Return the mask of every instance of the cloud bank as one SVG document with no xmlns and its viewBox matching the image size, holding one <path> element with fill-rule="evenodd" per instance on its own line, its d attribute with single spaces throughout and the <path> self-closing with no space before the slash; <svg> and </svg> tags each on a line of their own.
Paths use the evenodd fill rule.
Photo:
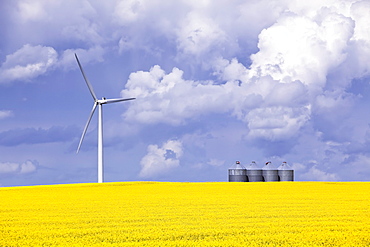
<svg viewBox="0 0 370 247">
<path fill-rule="evenodd" d="M 8 118 L 12 116 L 13 116 L 13 112 L 9 110 L 1 110 L 0 113 L 0 120 L 3 119 Z"/>
<path fill-rule="evenodd" d="M 288 3 L 273 24 L 259 31 L 257 45 L 258 51 L 250 55 L 250 63 L 240 62 L 237 56 L 230 51 L 248 51 L 244 46 L 230 42 L 233 29 L 223 29 L 221 24 L 215 23 L 216 18 L 209 18 L 214 12 L 199 16 L 196 9 L 183 18 L 187 26 L 180 25 L 176 35 L 177 58 L 182 59 L 186 56 L 193 56 L 192 62 L 214 74 L 218 79 L 204 80 L 186 80 L 182 68 L 174 68 L 168 74 L 158 65 L 154 66 L 148 71 L 133 72 L 121 94 L 125 97 L 133 96 L 139 98 L 128 109 L 124 115 L 125 120 L 148 124 L 164 123 L 176 126 L 186 124 L 202 116 L 217 113 L 230 115 L 245 123 L 248 132 L 244 138 L 265 149 L 267 155 L 286 155 L 298 148 L 297 139 L 305 139 L 307 135 L 318 136 L 318 142 L 329 143 L 340 138 L 344 141 L 364 144 L 364 140 L 349 137 L 343 138 L 341 131 L 329 134 L 328 128 L 337 129 L 344 128 L 343 123 L 338 122 L 342 118 L 351 117 L 354 105 L 360 103 L 362 95 L 352 93 L 347 90 L 351 87 L 356 87 L 354 79 L 369 76 L 369 64 L 364 61 L 364 56 L 369 56 L 370 36 L 366 36 L 362 26 L 370 19 L 363 16 L 364 9 L 370 10 L 367 2 L 361 1 L 351 3 L 347 1 L 340 4 L 298 6 Z M 318 165 L 308 169 L 302 179 L 336 180 L 344 178 L 336 174 L 319 170 L 327 170 L 331 161 L 317 159 Z M 284 151 L 273 152 L 277 145 L 289 147 Z M 344 148 L 337 155 L 346 157 L 349 151 Z M 342 159 L 338 164 L 346 164 L 348 160 Z M 368 126 L 361 131 L 367 134 Z M 339 108 L 343 111 L 338 114 Z"/>
<path fill-rule="evenodd" d="M 147 149 L 148 153 L 142 158 L 140 163 L 142 168 L 139 175 L 144 178 L 151 177 L 155 177 L 159 175 L 167 172 L 179 166 L 180 164 L 179 159 L 182 155 L 183 151 L 182 150 L 182 146 L 181 142 L 174 140 L 169 140 L 160 147 L 156 145 L 149 145 Z"/>
<path fill-rule="evenodd" d="M 44 129 L 40 128 L 36 129 L 34 128 L 18 129 L 14 129 L 6 131 L 0 132 L 0 145 L 5 146 L 15 146 L 23 144 L 38 144 L 43 143 L 62 142 L 71 141 L 77 136 L 80 131 L 77 127 L 73 126 L 63 127 L 55 126 L 48 129 Z"/>
<path fill-rule="evenodd" d="M 37 169 L 37 162 L 28 160 L 29 161 L 27 161 L 23 163 L 12 163 L 10 162 L 0 163 L 0 175 L 3 174 L 26 174 L 35 172 Z"/>
<path fill-rule="evenodd" d="M 38 78 L 62 71 L 66 73 L 77 68 L 73 55 L 76 51 L 86 65 L 97 63 L 104 69 L 118 62 L 117 69 L 130 71 L 127 81 L 122 78 L 121 97 L 137 97 L 122 112 L 124 123 L 109 132 L 134 139 L 133 144 L 147 147 L 147 153 L 138 157 L 141 167 L 138 177 L 148 179 L 160 177 L 180 169 L 188 176 L 196 169 L 208 168 L 214 174 L 236 159 L 259 160 L 261 164 L 267 160 L 291 162 L 297 169 L 299 180 L 340 180 L 353 179 L 366 180 L 370 175 L 366 170 L 370 163 L 370 154 L 366 147 L 370 144 L 369 118 L 366 107 L 370 93 L 368 87 L 370 75 L 370 4 L 367 0 L 291 1 L 284 0 L 268 1 L 168 1 L 158 0 L 102 1 L 55 1 L 51 2 L 18 0 L 10 8 L 9 21 L 17 32 L 9 32 L 0 69 L 0 83 L 33 82 Z M 65 130 L 20 129 L 0 132 L 0 143 L 4 146 L 16 146 L 22 143 L 46 143 L 55 140 L 71 141 L 74 134 L 57 136 Z M 0 110 L 0 118 L 9 118 L 10 112 Z M 133 134 L 120 132 L 134 128 Z M 49 131 L 55 138 L 47 139 Z"/>
</svg>

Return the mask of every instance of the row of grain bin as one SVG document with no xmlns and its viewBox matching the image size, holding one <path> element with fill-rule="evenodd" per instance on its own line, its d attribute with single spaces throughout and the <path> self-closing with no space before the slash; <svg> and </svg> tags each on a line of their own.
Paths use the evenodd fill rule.
<svg viewBox="0 0 370 247">
<path fill-rule="evenodd" d="M 238 160 L 235 165 L 229 169 L 229 182 L 263 182 L 286 181 L 294 181 L 294 170 L 284 161 L 278 168 L 274 168 L 271 163 L 272 162 L 267 162 L 263 168 L 259 167 L 254 161 L 250 164 L 245 167 L 241 165 Z"/>
</svg>

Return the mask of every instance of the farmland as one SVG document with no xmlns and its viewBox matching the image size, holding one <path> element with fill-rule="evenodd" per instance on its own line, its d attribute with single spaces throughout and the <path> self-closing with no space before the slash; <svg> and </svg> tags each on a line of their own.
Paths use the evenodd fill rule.
<svg viewBox="0 0 370 247">
<path fill-rule="evenodd" d="M 0 246 L 370 246 L 370 182 L 293 182 L 237 183 L 174 183 L 152 182 L 124 182 L 120 183 L 56 185 L 0 188 Z"/>
</svg>

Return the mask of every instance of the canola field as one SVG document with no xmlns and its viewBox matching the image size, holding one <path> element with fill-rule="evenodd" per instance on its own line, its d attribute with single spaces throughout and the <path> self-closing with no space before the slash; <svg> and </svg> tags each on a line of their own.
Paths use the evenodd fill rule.
<svg viewBox="0 0 370 247">
<path fill-rule="evenodd" d="M 174 183 L 152 182 L 123 182 L 118 183 L 58 185 L 0 188 L 0 246 L 370 246 L 370 182 L 284 182 L 238 183 Z"/>
</svg>

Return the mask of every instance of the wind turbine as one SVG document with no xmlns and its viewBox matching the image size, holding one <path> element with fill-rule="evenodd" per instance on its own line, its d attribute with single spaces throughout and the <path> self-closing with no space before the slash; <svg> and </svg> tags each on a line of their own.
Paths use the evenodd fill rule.
<svg viewBox="0 0 370 247">
<path fill-rule="evenodd" d="M 109 99 L 103 98 L 99 100 L 96 96 L 92 86 L 86 76 L 83 69 L 77 56 L 77 54 L 75 54 L 76 59 L 85 81 L 94 100 L 94 104 L 84 129 L 77 149 L 77 154 L 79 151 L 81 146 L 87 130 L 90 122 L 95 111 L 98 106 L 98 183 L 102 183 L 103 181 L 103 132 L 102 111 L 102 105 L 105 104 L 113 103 L 131 100 L 133 100 L 136 98 L 125 98 Z"/>
</svg>

